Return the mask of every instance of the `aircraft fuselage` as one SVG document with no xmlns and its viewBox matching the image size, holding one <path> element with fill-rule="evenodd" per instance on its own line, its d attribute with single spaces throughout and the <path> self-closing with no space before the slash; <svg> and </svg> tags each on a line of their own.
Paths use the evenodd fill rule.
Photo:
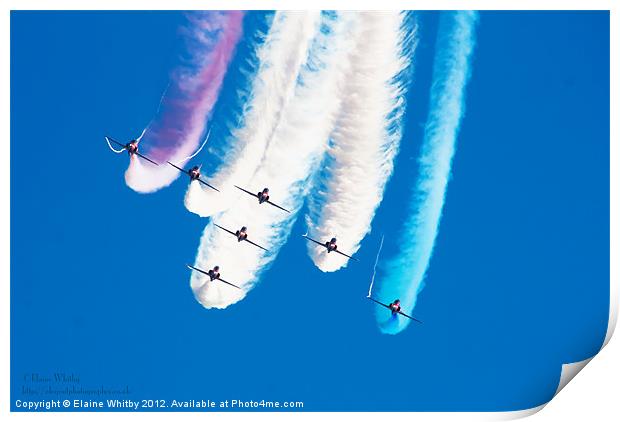
<svg viewBox="0 0 620 422">
<path fill-rule="evenodd" d="M 200 171 L 197 169 L 194 168 L 189 171 L 189 175 L 191 180 L 196 180 L 200 178 Z"/>
<path fill-rule="evenodd" d="M 126 144 L 126 148 L 129 154 L 132 154 L 137 152 L 138 150 L 138 146 L 137 141 L 134 140 Z"/>
</svg>

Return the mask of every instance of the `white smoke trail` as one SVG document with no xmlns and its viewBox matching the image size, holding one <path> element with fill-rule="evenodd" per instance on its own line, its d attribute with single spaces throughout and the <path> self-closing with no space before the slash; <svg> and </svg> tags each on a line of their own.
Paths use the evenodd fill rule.
<svg viewBox="0 0 620 422">
<path fill-rule="evenodd" d="M 118 154 L 122 153 L 126 150 L 123 148 L 119 150 L 116 150 L 111 144 L 107 137 L 106 136 L 106 141 L 110 149 L 114 152 Z"/>
<path fill-rule="evenodd" d="M 376 209 L 382 200 L 384 188 L 393 168 L 393 160 L 397 152 L 401 135 L 400 121 L 404 108 L 404 77 L 400 77 L 408 67 L 414 47 L 414 29 L 405 27 L 405 14 L 395 11 L 391 12 L 361 12 L 362 30 L 352 56 L 352 69 L 343 92 L 344 100 L 336 128 L 332 135 L 332 142 L 321 178 L 321 187 L 317 195 L 312 197 L 309 203 L 310 212 L 306 219 L 311 236 L 323 242 L 337 236 L 339 250 L 352 255 L 359 249 L 361 241 L 368 232 Z M 325 253 L 325 249 L 309 242 L 308 247 L 309 255 L 321 271 L 335 271 L 347 265 L 348 259 L 340 255 Z"/>
<path fill-rule="evenodd" d="M 198 301 L 207 308 L 224 308 L 242 299 L 256 282 L 259 275 L 276 257 L 279 249 L 286 241 L 309 186 L 309 181 L 317 169 L 326 148 L 328 138 L 335 124 L 341 104 L 340 89 L 349 64 L 349 52 L 356 37 L 357 14 L 344 12 L 340 13 L 323 13 L 321 30 L 312 46 L 309 63 L 303 67 L 294 96 L 283 111 L 281 120 L 274 133 L 258 169 L 247 185 L 251 191 L 257 191 L 268 185 L 270 189 L 270 200 L 291 210 L 291 215 L 267 204 L 259 205 L 255 198 L 242 194 L 231 208 L 213 218 L 213 222 L 234 231 L 243 225 L 247 226 L 250 239 L 269 249 L 268 254 L 245 242 L 238 243 L 234 237 L 218 229 L 211 223 L 205 228 L 194 266 L 207 269 L 219 264 L 224 279 L 240 286 L 243 290 L 238 290 L 217 282 L 204 283 L 204 275 L 192 273 L 191 286 Z"/>
<path fill-rule="evenodd" d="M 443 14 L 440 21 L 430 98 L 430 109 L 426 124 L 420 159 L 420 174 L 412 194 L 410 207 L 411 212 L 400 240 L 401 248 L 398 255 L 389 260 L 385 266 L 386 274 L 379 286 L 378 298 L 387 301 L 400 298 L 403 312 L 410 314 L 414 308 L 418 291 L 423 287 L 423 279 L 429 264 L 438 230 L 454 153 L 456 140 L 465 106 L 465 90 L 470 74 L 470 63 L 475 43 L 475 29 L 478 17 L 476 12 L 464 11 Z M 406 318 L 391 319 L 383 309 L 377 309 L 376 317 L 383 332 L 395 334 L 403 330 L 411 321 Z"/>
<path fill-rule="evenodd" d="M 372 291 L 372 289 L 376 275 L 379 258 L 383 245 L 384 241 L 384 237 L 382 234 L 380 245 L 373 268 L 373 274 L 367 297 L 371 297 Z"/>
<path fill-rule="evenodd" d="M 200 153 L 204 147 L 207 143 L 210 136 L 211 131 L 209 130 L 206 137 L 204 141 L 198 150 L 193 154 L 180 160 L 177 164 L 181 164 L 189 160 L 190 160 Z"/>
<path fill-rule="evenodd" d="M 252 94 L 246 106 L 240 127 L 234 130 L 229 141 L 232 147 L 224 163 L 213 175 L 208 175 L 209 183 L 217 187 L 221 192 L 205 189 L 198 183 L 190 183 L 185 198 L 185 204 L 188 210 L 202 216 L 209 216 L 226 209 L 239 195 L 234 185 L 245 186 L 257 170 L 282 115 L 282 111 L 293 95 L 299 72 L 307 58 L 311 41 L 316 33 L 319 22 L 320 12 L 282 11 L 275 14 L 272 25 L 265 41 L 258 51 L 259 67 L 251 88 Z"/>
</svg>

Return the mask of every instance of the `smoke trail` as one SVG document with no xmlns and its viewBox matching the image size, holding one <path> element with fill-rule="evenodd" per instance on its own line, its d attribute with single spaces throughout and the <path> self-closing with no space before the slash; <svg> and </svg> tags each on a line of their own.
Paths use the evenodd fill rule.
<svg viewBox="0 0 620 422">
<path fill-rule="evenodd" d="M 372 292 L 372 288 L 374 284 L 375 276 L 376 278 L 377 266 L 379 261 L 379 257 L 383 246 L 384 241 L 384 237 L 382 234 L 380 245 L 373 268 L 373 274 L 367 297 L 371 297 Z"/>
<path fill-rule="evenodd" d="M 406 14 L 395 11 L 389 12 L 365 12 L 360 14 L 362 30 L 352 56 L 352 72 L 347 78 L 344 90 L 344 100 L 336 128 L 332 135 L 332 143 L 320 179 L 321 187 L 308 203 L 310 211 L 306 219 L 311 237 L 321 241 L 337 237 L 339 250 L 353 255 L 359 248 L 361 240 L 369 232 L 373 216 L 382 199 L 384 187 L 393 170 L 393 160 L 398 148 L 401 135 L 401 119 L 404 109 L 404 93 L 408 67 L 415 45 L 414 38 L 415 28 L 413 24 L 406 25 Z M 323 271 L 335 271 L 347 265 L 348 259 L 336 254 L 329 254 L 309 242 L 307 251 L 317 267 Z"/>
<path fill-rule="evenodd" d="M 125 151 L 124 149 L 120 149 L 118 150 L 113 147 L 109 141 L 108 138 L 105 138 L 108 145 L 111 150 L 115 153 L 119 154 L 124 152 Z"/>
<path fill-rule="evenodd" d="M 242 31 L 243 11 L 205 11 L 186 13 L 188 24 L 182 28 L 185 45 L 181 66 L 176 69 L 171 76 L 171 81 L 160 103 L 160 107 L 154 120 L 149 124 L 141 138 L 140 146 L 143 153 L 158 162 L 163 163 L 167 160 L 176 161 L 195 152 L 204 133 L 208 117 L 216 101 L 226 71 Z M 179 172 L 169 166 L 155 166 L 132 155 L 129 167 L 125 174 L 126 185 L 139 192 L 146 193 L 155 191 L 168 185 L 179 176 Z"/>
<path fill-rule="evenodd" d="M 180 160 L 179 160 L 177 164 L 182 164 L 189 160 L 193 158 L 201 152 L 204 147 L 207 143 L 210 136 L 210 132 L 209 130 L 205 139 L 201 145 L 196 152 L 191 155 Z"/>
<path fill-rule="evenodd" d="M 245 112 L 237 129 L 233 130 L 228 141 L 229 147 L 220 167 L 209 178 L 211 184 L 218 187 L 221 192 L 203 189 L 199 183 L 190 183 L 185 199 L 185 204 L 188 210 L 202 216 L 209 216 L 226 209 L 238 196 L 238 192 L 233 185 L 245 186 L 256 172 L 281 118 L 283 110 L 293 95 L 297 79 L 301 68 L 308 57 L 308 51 L 319 22 L 320 12 L 277 11 L 265 41 L 258 51 L 259 67 L 252 84 L 250 98 L 246 100 Z"/>
<path fill-rule="evenodd" d="M 203 284 L 205 277 L 196 273 L 192 274 L 191 286 L 198 301 L 206 308 L 224 308 L 242 299 L 257 281 L 259 276 L 275 258 L 280 248 L 286 241 L 308 189 L 309 182 L 318 168 L 326 148 L 329 135 L 333 129 L 341 104 L 340 87 L 347 71 L 349 53 L 356 29 L 357 15 L 353 13 L 326 13 L 321 14 L 321 28 L 311 47 L 310 60 L 303 66 L 293 97 L 282 113 L 282 117 L 265 152 L 263 160 L 248 184 L 249 189 L 257 191 L 265 186 L 269 186 L 272 201 L 291 210 L 291 215 L 267 204 L 259 205 L 256 199 L 244 194 L 240 195 L 232 207 L 213 218 L 213 222 L 235 231 L 242 225 L 247 225 L 250 239 L 269 250 L 268 254 L 244 242 L 238 243 L 235 238 L 210 224 L 205 228 L 197 255 L 195 265 L 202 268 L 212 268 L 215 264 L 221 267 L 222 277 L 242 287 L 241 291 L 217 282 Z"/>
<path fill-rule="evenodd" d="M 464 109 L 465 88 L 470 75 L 470 63 L 475 41 L 475 28 L 478 17 L 475 11 L 444 13 L 440 20 L 433 74 L 433 81 L 430 94 L 430 109 L 425 128 L 425 133 L 419 163 L 420 173 L 411 198 L 411 212 L 400 240 L 401 249 L 398 255 L 389 260 L 385 265 L 385 275 L 381 283 L 377 296 L 380 300 L 389 301 L 400 297 L 403 312 L 410 313 L 415 306 L 417 293 L 423 288 L 423 281 L 432 253 L 439 226 L 447 185 L 450 175 L 452 158 L 455 150 L 455 143 Z M 376 309 L 376 317 L 383 332 L 395 334 L 401 331 L 410 323 L 406 318 L 389 319 L 389 313 L 382 309 Z"/>
</svg>

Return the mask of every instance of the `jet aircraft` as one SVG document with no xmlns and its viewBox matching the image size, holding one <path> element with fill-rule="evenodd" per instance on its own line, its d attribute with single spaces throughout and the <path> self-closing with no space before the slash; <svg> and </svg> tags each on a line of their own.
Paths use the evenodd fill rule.
<svg viewBox="0 0 620 422">
<path fill-rule="evenodd" d="M 395 300 L 388 305 L 385 304 L 377 300 L 376 300 L 370 296 L 367 296 L 367 298 L 376 303 L 384 307 L 385 307 L 391 311 L 393 317 L 394 317 L 398 314 L 399 314 L 405 317 L 413 320 L 419 323 L 423 322 L 413 317 L 406 314 L 401 311 L 400 300 L 398 299 Z"/>
<path fill-rule="evenodd" d="M 219 268 L 219 266 L 216 266 L 212 269 L 208 271 L 205 271 L 196 267 L 186 264 L 189 269 L 197 271 L 205 275 L 209 276 L 210 280 L 208 281 L 212 281 L 217 280 L 224 283 L 229 285 L 238 289 L 242 289 L 241 288 L 225 280 L 220 277 Z"/>
<path fill-rule="evenodd" d="M 236 237 L 238 242 L 245 241 L 257 247 L 266 251 L 268 251 L 267 249 L 253 242 L 248 239 L 247 229 L 244 225 L 241 229 L 234 232 L 214 223 L 214 225 L 228 233 Z"/>
<path fill-rule="evenodd" d="M 236 188 L 258 199 L 259 203 L 259 204 L 266 203 L 267 203 L 288 213 L 290 213 L 290 211 L 274 203 L 269 200 L 270 196 L 269 195 L 269 189 L 265 188 L 261 191 L 255 194 L 251 192 L 236 185 L 235 186 Z"/>
<path fill-rule="evenodd" d="M 139 140 L 132 140 L 125 144 L 118 142 L 111 138 L 106 136 L 105 138 L 110 144 L 110 142 L 122 147 L 122 150 L 127 150 L 129 155 L 136 155 L 146 160 L 155 165 L 158 165 L 158 163 L 138 152 L 139 150 Z"/>
<path fill-rule="evenodd" d="M 178 170 L 188 175 L 189 176 L 191 181 L 195 180 L 205 185 L 214 190 L 219 192 L 219 190 L 213 186 L 209 184 L 200 178 L 201 175 L 200 170 L 200 166 L 195 166 L 190 169 L 191 170 L 186 170 L 168 161 L 168 165 L 169 164 Z"/>
<path fill-rule="evenodd" d="M 359 260 L 338 250 L 336 242 L 337 240 L 335 237 L 330 240 L 323 243 L 317 240 L 310 238 L 306 234 L 302 235 L 304 237 L 308 240 L 317 244 L 325 248 L 326 248 L 327 252 L 329 253 L 333 251 L 355 261 L 359 261 Z"/>
</svg>

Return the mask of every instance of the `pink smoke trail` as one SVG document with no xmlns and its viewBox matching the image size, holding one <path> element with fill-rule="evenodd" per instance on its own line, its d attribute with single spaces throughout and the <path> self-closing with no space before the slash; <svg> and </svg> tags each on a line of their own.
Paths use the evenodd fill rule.
<svg viewBox="0 0 620 422">
<path fill-rule="evenodd" d="M 185 42 L 185 48 L 181 57 L 181 65 L 172 73 L 170 83 L 162 99 L 156 115 L 139 139 L 140 152 L 163 165 L 155 166 L 133 155 L 125 175 L 127 185 L 136 191 L 143 193 L 149 193 L 170 185 L 181 173 L 165 163 L 180 161 L 195 152 L 205 132 L 209 115 L 216 102 L 226 71 L 242 33 L 243 11 L 198 11 L 185 14 L 188 24 L 181 29 Z"/>
</svg>

